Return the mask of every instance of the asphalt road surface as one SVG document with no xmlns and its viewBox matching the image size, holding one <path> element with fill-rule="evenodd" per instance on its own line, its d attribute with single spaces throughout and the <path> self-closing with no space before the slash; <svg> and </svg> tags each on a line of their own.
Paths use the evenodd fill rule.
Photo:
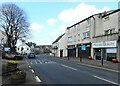
<svg viewBox="0 0 120 86">
<path fill-rule="evenodd" d="M 118 75 L 119 75 L 118 72 L 115 72 L 103 69 L 95 68 L 83 65 L 72 63 L 68 61 L 66 61 L 56 58 L 48 56 L 42 55 L 36 55 L 38 56 L 34 59 L 27 59 L 26 61 L 30 68 L 33 74 L 34 73 L 36 75 L 36 79 L 39 83 L 46 84 L 97 84 L 95 85 L 102 84 L 109 84 L 118 85 L 118 78 L 119 80 Z"/>
</svg>

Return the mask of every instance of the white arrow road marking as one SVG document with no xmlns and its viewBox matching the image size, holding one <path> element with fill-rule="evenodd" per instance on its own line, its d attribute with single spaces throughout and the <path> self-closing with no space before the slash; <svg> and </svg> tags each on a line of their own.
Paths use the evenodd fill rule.
<svg viewBox="0 0 120 86">
<path fill-rule="evenodd" d="M 114 84 L 119 85 L 118 83 L 114 82 L 111 81 L 100 77 L 94 75 L 94 77 L 107 82 Z"/>
<path fill-rule="evenodd" d="M 38 60 L 41 65 L 43 63 L 39 60 Z"/>
<path fill-rule="evenodd" d="M 38 82 L 42 82 L 39 78 L 38 76 L 35 76 L 36 81 Z"/>
<path fill-rule="evenodd" d="M 31 66 L 28 67 L 31 68 Z"/>
<path fill-rule="evenodd" d="M 37 64 L 37 60 L 35 60 L 35 64 Z"/>
<path fill-rule="evenodd" d="M 66 65 L 61 64 L 61 66 L 68 68 L 73 70 L 78 71 L 78 69 L 71 67 L 70 67 Z"/>
<path fill-rule="evenodd" d="M 34 73 L 34 71 L 35 70 L 31 69 L 32 73 Z"/>
</svg>

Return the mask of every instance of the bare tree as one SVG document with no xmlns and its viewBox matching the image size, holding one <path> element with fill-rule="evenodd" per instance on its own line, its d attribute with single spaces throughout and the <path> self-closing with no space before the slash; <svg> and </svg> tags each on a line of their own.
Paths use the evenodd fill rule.
<svg viewBox="0 0 120 86">
<path fill-rule="evenodd" d="M 7 44 L 12 50 L 13 46 L 14 48 L 16 44 L 18 39 L 21 39 L 27 37 L 29 33 L 29 28 L 28 30 L 29 24 L 29 23 L 26 15 L 24 11 L 16 5 L 12 3 L 7 4 L 6 2 L 4 5 L 3 3 L 0 9 L 0 27 L 5 31 L 7 38 Z"/>
</svg>

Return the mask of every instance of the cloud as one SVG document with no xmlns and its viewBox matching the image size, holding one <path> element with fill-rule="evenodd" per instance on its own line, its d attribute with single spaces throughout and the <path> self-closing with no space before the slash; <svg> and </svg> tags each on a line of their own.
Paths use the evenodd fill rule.
<svg viewBox="0 0 120 86">
<path fill-rule="evenodd" d="M 106 6 L 101 9 L 96 8 L 94 5 L 90 5 L 83 3 L 81 3 L 74 8 L 69 9 L 65 10 L 64 10 L 58 15 L 58 19 L 65 23 L 75 23 L 84 19 L 94 14 L 106 11 L 110 10 L 111 9 Z"/>
<path fill-rule="evenodd" d="M 60 25 L 59 27 L 59 31 L 65 31 L 65 29 L 70 25 Z"/>
<path fill-rule="evenodd" d="M 56 23 L 57 21 L 57 19 L 55 19 L 51 18 L 47 20 L 47 23 L 50 25 L 52 25 Z"/>
<path fill-rule="evenodd" d="M 30 29 L 34 30 L 35 31 L 41 32 L 41 31 L 43 28 L 43 26 L 38 23 L 33 23 L 30 25 Z"/>
</svg>

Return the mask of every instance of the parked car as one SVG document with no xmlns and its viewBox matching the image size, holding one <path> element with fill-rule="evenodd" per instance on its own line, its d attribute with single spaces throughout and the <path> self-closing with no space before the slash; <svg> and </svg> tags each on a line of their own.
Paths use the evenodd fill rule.
<svg viewBox="0 0 120 86">
<path fill-rule="evenodd" d="M 22 60 L 23 59 L 23 55 L 22 55 L 19 53 L 17 51 L 14 57 L 15 60 Z"/>
<path fill-rule="evenodd" d="M 28 58 L 36 58 L 35 52 L 34 54 L 33 52 L 28 54 Z"/>
<path fill-rule="evenodd" d="M 6 60 L 7 59 L 13 60 L 14 59 L 14 55 L 12 54 L 10 54 L 6 53 L 5 56 Z"/>
</svg>

